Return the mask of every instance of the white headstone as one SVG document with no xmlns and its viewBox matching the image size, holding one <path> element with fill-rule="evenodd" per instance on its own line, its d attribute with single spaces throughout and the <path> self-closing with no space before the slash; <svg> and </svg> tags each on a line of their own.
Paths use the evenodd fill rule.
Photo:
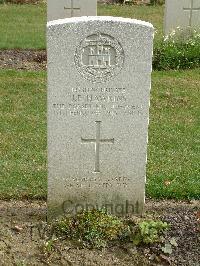
<svg viewBox="0 0 200 266">
<path fill-rule="evenodd" d="M 73 214 L 82 209 L 106 207 L 111 213 L 121 215 L 129 213 L 141 213 L 143 208 L 145 193 L 145 174 L 147 150 L 147 140 L 152 61 L 153 26 L 149 23 L 130 19 L 109 17 L 82 17 L 55 21 L 48 23 L 48 176 L 48 201 L 49 219 L 65 212 Z"/>
<path fill-rule="evenodd" d="M 195 28 L 199 28 L 200 26 L 200 0 L 166 0 L 165 5 L 165 23 L 164 21 L 165 27 L 165 35 L 167 35 L 178 27 L 183 28 L 183 29 L 189 27 Z"/>
<path fill-rule="evenodd" d="M 96 16 L 97 12 L 97 0 L 51 0 L 47 0 L 47 13 L 48 21 L 73 17 L 88 16 Z"/>
</svg>

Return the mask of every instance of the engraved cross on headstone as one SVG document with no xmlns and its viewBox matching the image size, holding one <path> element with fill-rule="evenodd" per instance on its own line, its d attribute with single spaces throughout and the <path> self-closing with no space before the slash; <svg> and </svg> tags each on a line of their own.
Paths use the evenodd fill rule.
<svg viewBox="0 0 200 266">
<path fill-rule="evenodd" d="M 190 11 L 189 24 L 190 28 L 192 25 L 193 10 L 194 11 L 200 11 L 200 7 L 196 7 L 195 9 L 194 4 L 194 0 L 191 0 L 191 4 L 190 8 L 183 8 L 184 11 Z"/>
<path fill-rule="evenodd" d="M 65 10 L 70 10 L 71 12 L 71 17 L 74 17 L 74 10 L 80 10 L 80 7 L 74 7 L 74 0 L 71 0 L 71 7 L 64 7 Z"/>
<path fill-rule="evenodd" d="M 86 144 L 93 143 L 95 144 L 95 167 L 94 171 L 95 173 L 99 173 L 100 171 L 100 144 L 105 144 L 103 143 L 110 144 L 114 144 L 114 138 L 112 139 L 101 139 L 101 121 L 95 121 L 96 125 L 96 138 L 94 139 L 87 139 L 81 138 L 82 143 Z"/>
</svg>

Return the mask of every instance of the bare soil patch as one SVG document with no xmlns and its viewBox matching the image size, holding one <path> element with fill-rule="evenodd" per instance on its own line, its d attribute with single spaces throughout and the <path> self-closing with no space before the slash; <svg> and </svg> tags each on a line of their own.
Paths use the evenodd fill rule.
<svg viewBox="0 0 200 266">
<path fill-rule="evenodd" d="M 45 0 L 2 0 L 2 3 L 7 4 L 37 4 L 47 1 Z"/>
<path fill-rule="evenodd" d="M 42 70 L 46 70 L 47 59 L 46 50 L 29 50 L 13 49 L 11 50 L 0 50 L 0 69 L 8 69 L 23 70 L 38 71 Z"/>
<path fill-rule="evenodd" d="M 13 265 L 106 265 L 118 265 L 122 266 L 129 265 L 137 265 L 141 266 L 150 265 L 169 265 L 192 266 L 199 266 L 200 256 L 200 239 L 199 230 L 200 214 L 199 201 L 195 201 L 190 203 L 170 201 L 159 201 L 147 200 L 146 205 L 146 215 L 152 215 L 170 223 L 172 228 L 167 232 L 167 237 L 176 239 L 178 246 L 174 248 L 171 255 L 162 254 L 158 251 L 160 243 L 152 247 L 146 246 L 134 248 L 132 244 L 121 245 L 117 245 L 101 250 L 91 250 L 80 247 L 76 244 L 69 241 L 58 241 L 49 253 L 45 248 L 45 244 L 47 243 L 46 204 L 44 201 L 0 201 L 0 265 L 6 266 Z"/>
</svg>

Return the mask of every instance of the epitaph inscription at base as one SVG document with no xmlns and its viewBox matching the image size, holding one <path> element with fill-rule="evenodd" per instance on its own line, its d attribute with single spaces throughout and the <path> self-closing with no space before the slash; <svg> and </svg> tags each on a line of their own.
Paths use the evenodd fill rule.
<svg viewBox="0 0 200 266">
<path fill-rule="evenodd" d="M 147 142 L 152 55 L 153 29 L 152 24 L 129 19 L 106 17 L 83 17 L 52 22 L 48 24 L 48 212 L 49 220 L 63 214 L 74 214 L 83 209 L 100 208 L 105 208 L 113 214 L 122 215 L 130 213 L 141 213 L 144 205 L 145 187 L 145 174 L 147 150 Z"/>
</svg>

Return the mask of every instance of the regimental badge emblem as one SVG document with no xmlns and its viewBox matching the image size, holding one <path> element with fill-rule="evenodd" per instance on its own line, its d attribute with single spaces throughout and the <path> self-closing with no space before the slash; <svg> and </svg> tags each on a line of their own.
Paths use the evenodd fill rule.
<svg viewBox="0 0 200 266">
<path fill-rule="evenodd" d="M 90 81 L 96 83 L 94 82 L 100 83 L 105 82 L 109 80 L 118 74 L 122 68 L 124 64 L 124 52 L 122 47 L 120 43 L 113 37 L 109 35 L 101 33 L 97 33 L 92 35 L 91 35 L 84 39 L 77 48 L 75 54 L 75 64 L 80 74 L 86 79 Z"/>
</svg>

